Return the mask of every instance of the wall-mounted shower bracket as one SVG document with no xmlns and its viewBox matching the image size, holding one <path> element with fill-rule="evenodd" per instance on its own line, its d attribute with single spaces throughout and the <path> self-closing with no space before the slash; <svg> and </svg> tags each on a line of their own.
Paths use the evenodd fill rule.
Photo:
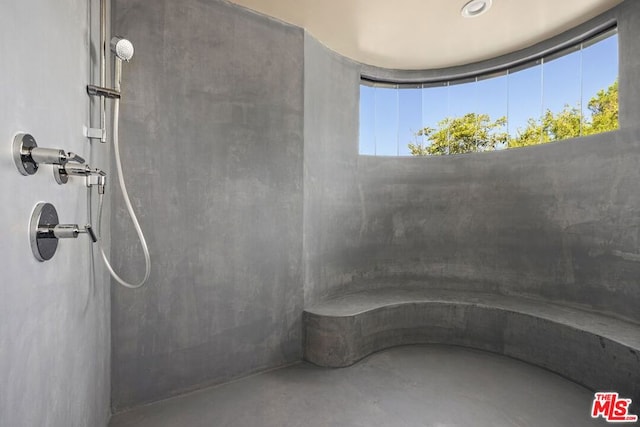
<svg viewBox="0 0 640 427">
<path fill-rule="evenodd" d="M 105 139 L 106 135 L 105 129 L 99 128 L 94 128 L 83 126 L 83 135 L 88 138 L 91 139 L 100 139 L 101 141 Z"/>
<path fill-rule="evenodd" d="M 97 186 L 98 190 L 98 194 L 104 194 L 106 182 L 106 174 L 101 174 L 93 174 L 86 176 L 86 186 L 88 187 Z"/>
<path fill-rule="evenodd" d="M 91 96 L 99 96 L 107 98 L 119 99 L 121 96 L 120 92 L 116 90 L 104 87 L 93 85 L 87 85 L 87 93 Z"/>
<path fill-rule="evenodd" d="M 57 249 L 59 239 L 64 238 L 77 238 L 80 233 L 86 234 L 91 238 L 93 242 L 97 242 L 97 238 L 90 224 L 82 228 L 75 224 L 59 224 L 57 212 L 54 206 L 49 203 L 39 203 L 35 208 L 31 217 L 29 233 L 32 251 L 36 259 L 40 261 L 46 261 L 52 258 Z"/>
</svg>

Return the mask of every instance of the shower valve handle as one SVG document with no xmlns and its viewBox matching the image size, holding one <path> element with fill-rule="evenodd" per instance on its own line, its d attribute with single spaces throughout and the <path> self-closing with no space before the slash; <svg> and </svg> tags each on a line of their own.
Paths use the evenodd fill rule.
<svg viewBox="0 0 640 427">
<path fill-rule="evenodd" d="M 36 163 L 41 163 L 57 165 L 64 165 L 69 162 L 85 163 L 85 159 L 72 152 L 66 152 L 61 149 L 55 149 L 36 147 L 29 149 L 26 155 L 31 156 L 32 161 Z"/>
<path fill-rule="evenodd" d="M 94 244 L 95 243 L 98 241 L 96 234 L 95 234 L 91 225 L 92 224 L 87 224 L 84 229 L 85 230 L 79 231 L 82 233 L 87 233 Z"/>
<path fill-rule="evenodd" d="M 52 258 L 56 252 L 59 240 L 62 239 L 77 238 L 79 234 L 87 234 L 95 244 L 98 239 L 90 224 L 81 227 L 76 224 L 60 224 L 55 207 L 49 203 L 38 203 L 32 214 L 29 227 L 29 233 L 32 252 L 36 259 L 40 261 L 46 261 Z"/>
<path fill-rule="evenodd" d="M 61 149 L 39 147 L 32 135 L 25 133 L 18 133 L 14 138 L 12 147 L 14 163 L 20 174 L 27 176 L 35 174 L 37 172 L 40 163 L 57 165 L 59 167 L 64 167 L 69 161 L 81 164 L 86 160 L 74 152 L 66 152 Z"/>
<path fill-rule="evenodd" d="M 75 153 L 71 152 L 68 152 L 67 155 L 67 162 L 72 161 L 72 162 L 76 162 L 82 164 L 84 164 L 86 160 Z"/>
<path fill-rule="evenodd" d="M 88 234 L 88 235 L 94 243 L 97 242 L 97 237 L 93 231 L 92 226 L 88 223 L 84 228 L 80 228 L 77 224 L 57 224 L 53 226 L 38 227 L 38 236 L 42 238 L 54 238 L 58 239 L 67 238 L 77 238 L 79 234 Z"/>
</svg>

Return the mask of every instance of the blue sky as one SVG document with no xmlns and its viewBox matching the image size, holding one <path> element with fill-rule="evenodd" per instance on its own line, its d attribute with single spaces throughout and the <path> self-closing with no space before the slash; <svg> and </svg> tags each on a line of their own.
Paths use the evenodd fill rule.
<svg viewBox="0 0 640 427">
<path fill-rule="evenodd" d="M 494 120 L 503 116 L 508 117 L 508 134 L 515 135 L 518 129 L 524 127 L 528 118 L 537 118 L 548 109 L 554 112 L 562 110 L 566 104 L 577 107 L 582 106 L 583 114 L 588 114 L 587 102 L 600 90 L 606 88 L 618 78 L 618 38 L 615 34 L 590 45 L 586 43 L 582 49 L 577 48 L 556 58 L 546 58 L 544 63 L 496 77 L 465 83 L 433 86 L 426 88 L 376 88 L 362 85 L 360 99 L 360 153 L 380 155 L 410 155 L 407 144 L 415 139 L 415 132 L 425 126 L 435 127 L 437 122 L 447 117 L 458 117 L 470 112 L 487 113 Z"/>
</svg>

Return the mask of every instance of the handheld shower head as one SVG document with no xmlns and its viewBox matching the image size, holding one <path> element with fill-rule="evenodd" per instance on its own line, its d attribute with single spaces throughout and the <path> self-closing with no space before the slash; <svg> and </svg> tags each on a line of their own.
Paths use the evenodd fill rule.
<svg viewBox="0 0 640 427">
<path fill-rule="evenodd" d="M 132 43 L 128 40 L 124 38 L 120 37 L 113 37 L 110 43 L 110 46 L 113 53 L 115 53 L 118 58 L 127 62 L 133 57 L 134 52 L 134 48 Z"/>
</svg>

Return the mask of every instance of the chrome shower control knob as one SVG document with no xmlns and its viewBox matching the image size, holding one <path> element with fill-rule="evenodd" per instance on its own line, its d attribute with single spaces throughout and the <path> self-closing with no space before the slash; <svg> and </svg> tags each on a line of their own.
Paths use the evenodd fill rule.
<svg viewBox="0 0 640 427">
<path fill-rule="evenodd" d="M 49 229 L 45 228 L 39 231 L 46 233 L 52 232 L 55 237 L 59 239 L 64 238 L 77 238 L 79 234 L 83 233 L 88 235 L 94 243 L 97 242 L 97 238 L 90 224 L 87 224 L 82 230 L 78 225 L 74 224 L 59 224 Z"/>
<path fill-rule="evenodd" d="M 72 152 L 68 152 L 66 155 L 67 159 L 67 162 L 76 162 L 82 164 L 86 163 L 85 162 L 85 159 L 77 154 Z"/>
<path fill-rule="evenodd" d="M 93 243 L 96 243 L 98 240 L 96 234 L 95 234 L 91 225 L 92 224 L 87 224 L 83 232 L 87 233 L 91 239 Z"/>
<path fill-rule="evenodd" d="M 70 162 L 74 162 L 77 164 L 85 164 L 85 159 L 73 152 L 66 152 L 61 149 L 44 148 L 38 147 L 36 142 L 32 135 L 25 133 L 19 133 L 14 137 L 13 146 L 13 157 L 15 165 L 20 173 L 26 176 L 36 174 L 40 163 L 51 164 L 56 165 L 53 170 L 55 180 L 59 184 L 63 184 L 68 181 L 68 177 L 64 170 L 65 166 Z"/>
<path fill-rule="evenodd" d="M 57 250 L 58 240 L 64 238 L 77 238 L 79 234 L 87 234 L 94 243 L 98 241 L 90 223 L 81 229 L 77 224 L 59 224 L 57 212 L 54 206 L 49 203 L 39 203 L 35 208 L 31 218 L 30 229 L 30 236 L 32 251 L 36 259 L 40 261 L 45 261 L 51 259 Z"/>
</svg>

